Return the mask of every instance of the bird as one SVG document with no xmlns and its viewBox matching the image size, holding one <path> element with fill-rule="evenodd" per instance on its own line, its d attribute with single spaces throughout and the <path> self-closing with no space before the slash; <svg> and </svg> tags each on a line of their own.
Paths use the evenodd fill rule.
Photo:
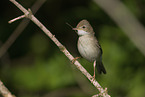
<svg viewBox="0 0 145 97">
<path fill-rule="evenodd" d="M 102 62 L 102 54 L 103 52 L 101 47 L 96 37 L 95 38 L 95 33 L 92 27 L 89 22 L 85 19 L 83 20 L 81 20 L 74 29 L 73 27 L 72 29 L 75 30 L 79 37 L 78 39 L 77 46 L 79 52 L 82 57 L 91 62 L 93 62 L 94 69 L 94 73 L 93 78 L 95 78 L 95 69 L 96 67 L 99 74 L 103 73 L 106 74 L 106 71 L 104 66 Z"/>
</svg>

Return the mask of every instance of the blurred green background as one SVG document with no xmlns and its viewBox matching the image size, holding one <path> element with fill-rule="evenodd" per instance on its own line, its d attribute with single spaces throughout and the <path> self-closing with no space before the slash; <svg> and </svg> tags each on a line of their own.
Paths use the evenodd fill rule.
<svg viewBox="0 0 145 97">
<path fill-rule="evenodd" d="M 77 50 L 77 40 L 78 36 L 66 23 L 71 24 L 74 28 L 81 19 L 87 19 L 93 27 L 97 37 L 102 47 L 103 51 L 103 62 L 107 71 L 107 75 L 96 75 L 97 80 L 104 88 L 107 87 L 108 89 L 108 93 L 113 97 L 145 97 L 145 58 L 143 55 L 130 40 L 124 33 L 104 11 L 100 7 L 90 0 L 47 0 L 38 11 L 35 15 L 56 37 L 71 53 L 75 57 L 80 56 Z M 26 28 L 8 50 L 6 54 L 0 59 L 0 79 L 6 86 L 10 91 L 18 97 L 89 97 L 98 93 L 97 89 L 78 71 L 76 67 L 72 65 L 68 59 L 58 48 L 34 23 L 30 22 Z M 8 24 L 8 21 L 18 16 L 24 14 L 10 2 L 5 0 L 1 3 L 0 28 L 0 47 L 4 43 L 13 32 L 19 24 L 21 20 L 15 22 L 11 24 Z M 141 23 L 145 25 L 145 0 L 121 0 L 136 17 Z M 91 75 L 93 75 L 93 63 L 88 62 L 83 58 L 79 60 Z M 19 0 L 18 2 L 22 4 L 26 8 L 30 8 L 37 0 Z"/>
</svg>

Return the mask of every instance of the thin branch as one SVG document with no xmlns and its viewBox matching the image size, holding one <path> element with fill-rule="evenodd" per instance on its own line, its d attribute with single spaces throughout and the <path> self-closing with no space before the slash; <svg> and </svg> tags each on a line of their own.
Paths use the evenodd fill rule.
<svg viewBox="0 0 145 97">
<path fill-rule="evenodd" d="M 4 85 L 0 79 L 0 94 L 4 95 L 2 96 L 5 97 L 15 97 L 15 96 L 11 94 L 11 93 Z"/>
<path fill-rule="evenodd" d="M 94 0 L 94 2 L 100 6 L 118 25 L 130 39 L 142 53 L 145 57 L 145 29 L 144 27 L 135 17 L 126 7 L 121 1 L 122 0 Z"/>
<path fill-rule="evenodd" d="M 16 5 L 22 12 L 24 12 L 25 15 L 29 14 L 27 15 L 30 15 L 26 17 L 28 18 L 32 21 L 39 27 L 40 27 L 40 28 L 45 34 L 51 38 L 51 39 L 59 48 L 69 59 L 71 62 L 74 58 L 68 51 L 55 37 L 41 22 L 36 18 L 34 16 L 31 12 L 30 14 L 29 11 L 28 11 L 22 6 L 17 2 L 14 0 L 9 0 Z M 80 63 L 76 60 L 74 63 L 77 68 L 88 78 L 95 87 L 99 90 L 100 94 L 104 97 L 109 97 L 111 96 L 107 94 L 107 90 L 102 88 L 100 84 L 92 77 Z"/>
<path fill-rule="evenodd" d="M 7 22 L 10 23 L 15 22 L 15 21 L 20 19 L 25 18 L 25 15 L 22 15 L 9 21 Z"/>
</svg>

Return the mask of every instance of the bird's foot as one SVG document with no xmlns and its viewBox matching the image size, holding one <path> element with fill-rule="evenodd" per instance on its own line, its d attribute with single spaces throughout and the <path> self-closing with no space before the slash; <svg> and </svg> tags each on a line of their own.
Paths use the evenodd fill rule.
<svg viewBox="0 0 145 97">
<path fill-rule="evenodd" d="M 93 76 L 94 80 L 95 78 L 95 73 Z"/>
<path fill-rule="evenodd" d="M 96 60 L 95 60 L 93 65 L 94 67 L 94 73 L 93 77 L 95 80 L 95 72 L 96 64 Z"/>
<path fill-rule="evenodd" d="M 72 63 L 73 65 L 74 63 L 77 59 L 82 58 L 80 57 L 76 57 L 71 61 Z"/>
</svg>

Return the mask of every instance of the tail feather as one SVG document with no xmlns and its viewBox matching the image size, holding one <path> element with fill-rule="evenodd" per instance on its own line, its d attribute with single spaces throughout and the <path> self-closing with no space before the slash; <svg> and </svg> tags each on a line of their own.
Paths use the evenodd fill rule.
<svg viewBox="0 0 145 97">
<path fill-rule="evenodd" d="M 101 74 L 103 72 L 105 75 L 106 73 L 105 67 L 104 67 L 102 62 L 101 61 L 99 62 L 98 63 L 96 67 L 99 74 Z"/>
</svg>

